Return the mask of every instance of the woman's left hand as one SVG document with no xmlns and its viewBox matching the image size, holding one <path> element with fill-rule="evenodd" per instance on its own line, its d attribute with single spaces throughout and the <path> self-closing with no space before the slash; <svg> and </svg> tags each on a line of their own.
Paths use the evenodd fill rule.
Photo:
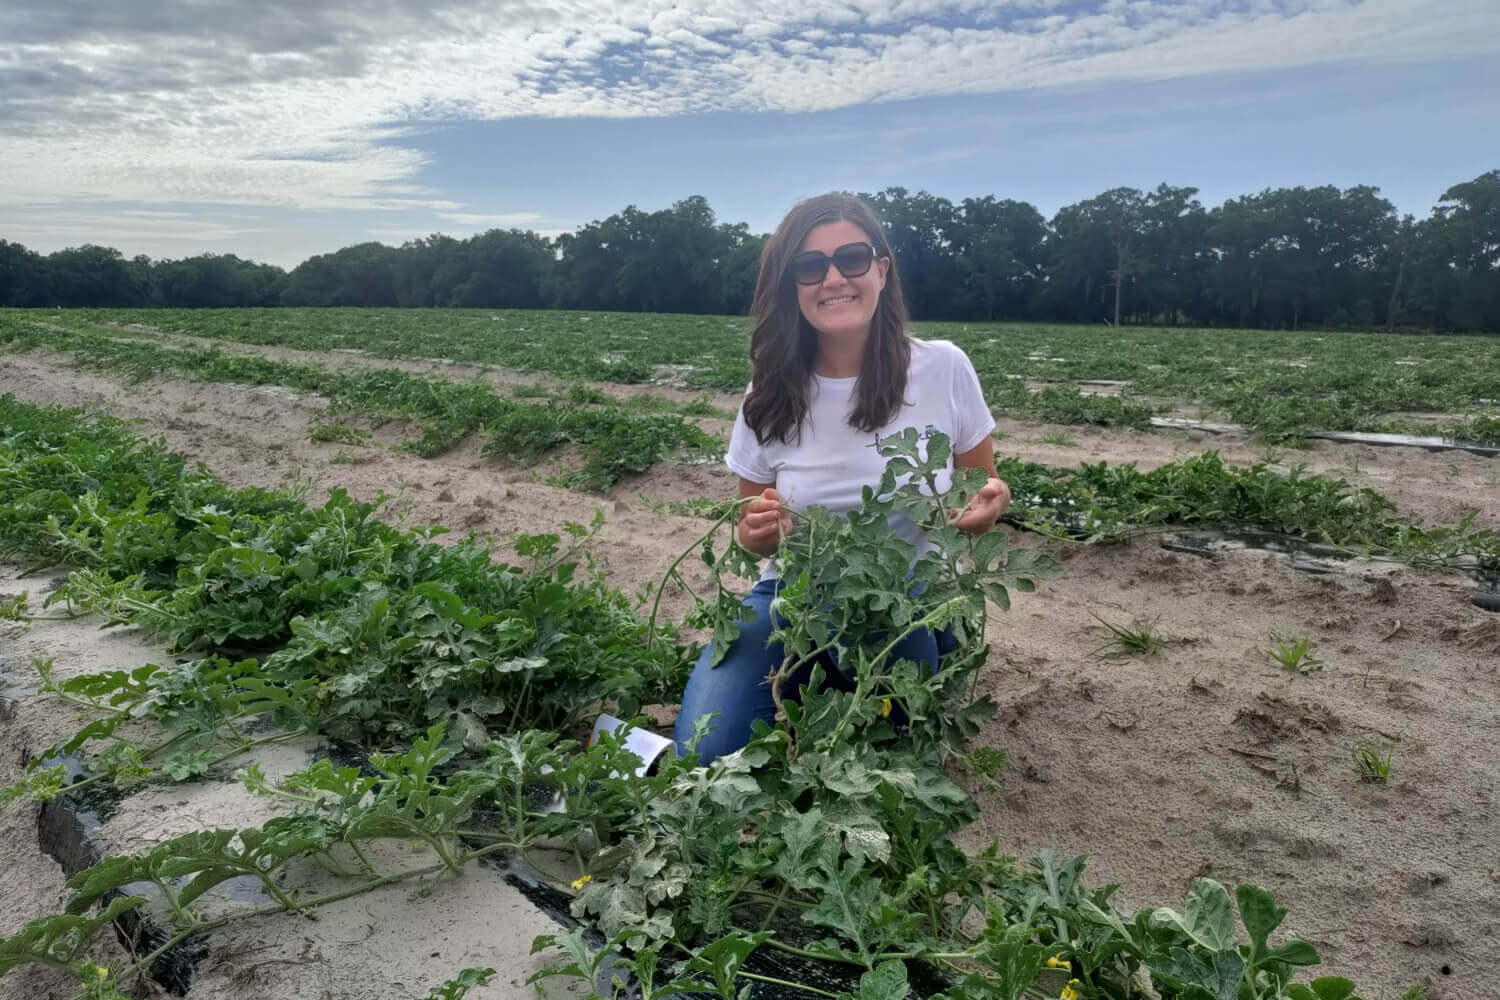
<svg viewBox="0 0 1500 1000">
<path fill-rule="evenodd" d="M 992 529 L 1002 514 L 1008 509 L 1011 499 L 1009 487 L 1002 479 L 991 477 L 970 500 L 954 524 L 958 529 L 975 534 L 983 533 Z"/>
</svg>

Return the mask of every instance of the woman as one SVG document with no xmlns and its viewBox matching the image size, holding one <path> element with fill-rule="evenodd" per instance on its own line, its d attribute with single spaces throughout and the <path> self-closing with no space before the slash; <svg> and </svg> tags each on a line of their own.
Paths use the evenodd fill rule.
<svg viewBox="0 0 1500 1000">
<path fill-rule="evenodd" d="M 954 454 L 952 466 L 986 469 L 990 477 L 959 518 L 957 526 L 974 534 L 990 530 L 1009 504 L 1009 490 L 996 474 L 990 434 L 995 425 L 970 362 L 960 349 L 945 341 L 917 341 L 907 334 L 904 302 L 885 233 L 868 205 L 855 198 L 831 193 L 801 202 L 786 216 L 764 249 L 752 310 L 755 324 L 751 340 L 752 380 L 732 433 L 725 464 L 740 477 L 740 498 L 753 498 L 741 508 L 736 535 L 742 546 L 764 557 L 774 554 L 795 513 L 815 504 L 839 514 L 859 506 L 862 486 L 877 484 L 886 463 L 873 446 L 876 439 L 911 426 L 948 435 Z M 711 649 L 703 650 L 687 685 L 674 732 L 680 746 L 687 742 L 699 717 L 716 713 L 715 726 L 697 746 L 703 763 L 746 745 L 754 719 L 772 721 L 776 709 L 765 676 L 783 660 L 781 644 L 766 645 L 773 625 L 768 609 L 778 586 L 774 559 L 743 602 L 756 612 L 718 666 L 710 666 Z M 937 668 L 939 638 L 924 629 L 905 639 L 892 655 Z M 926 547 L 920 528 L 904 516 L 892 521 L 892 529 L 922 550 Z M 845 680 L 835 667 L 826 671 L 833 684 Z M 788 686 L 793 691 L 808 678 L 804 674 Z"/>
</svg>

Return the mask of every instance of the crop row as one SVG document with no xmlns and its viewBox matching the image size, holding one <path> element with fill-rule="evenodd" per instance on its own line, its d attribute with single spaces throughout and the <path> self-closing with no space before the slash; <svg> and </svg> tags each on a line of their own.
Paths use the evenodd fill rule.
<svg viewBox="0 0 1500 1000">
<path fill-rule="evenodd" d="M 887 476 L 861 512 L 842 520 L 810 513 L 784 541 L 780 637 L 789 653 L 772 684 L 784 711 L 743 750 L 700 768 L 692 751 L 642 778 L 621 737 L 606 735 L 586 748 L 567 738 L 597 708 L 633 715 L 641 703 L 677 700 L 688 655 L 671 628 L 642 616 L 597 577 L 579 573 L 575 551 L 592 529 L 519 539 L 520 565 L 496 561 L 473 537 L 442 547 L 429 531 L 396 530 L 336 490 L 321 508 L 272 490 L 230 491 L 162 446 L 134 440 L 118 422 L 0 399 L 0 559 L 75 570 L 48 602 L 142 626 L 198 659 L 60 679 L 42 662 L 43 691 L 84 709 L 93 721 L 33 764 L 1 797 L 49 798 L 66 790 L 53 754 L 89 752 L 92 782 L 182 781 L 221 773 L 257 743 L 306 731 L 372 747 L 367 769 L 319 763 L 273 784 L 253 765 L 238 772 L 248 792 L 278 798 L 288 813 L 259 827 L 195 831 L 78 872 L 64 913 L 38 919 L 0 943 L 0 973 L 35 962 L 73 974 L 85 996 L 113 998 L 173 943 L 236 919 L 283 909 L 301 912 L 400 879 L 463 868 L 488 853 L 525 858 L 545 839 L 565 842 L 577 867 L 552 876 L 573 892 L 573 915 L 604 933 L 602 948 L 574 929 L 540 940 L 560 953 L 543 974 L 593 979 L 607 957 L 634 977 L 644 998 L 687 989 L 737 1000 L 766 979 L 816 995 L 871 1000 L 909 996 L 908 962 L 926 963 L 947 1000 L 1054 992 L 1120 1000 L 1149 988 L 1160 997 L 1348 1000 L 1355 989 L 1345 978 L 1293 982 L 1319 955 L 1299 939 L 1270 940 L 1286 914 L 1263 888 L 1195 880 L 1181 911 L 1155 907 L 1128 914 L 1083 881 L 1083 863 L 1042 852 L 1023 866 L 994 848 L 970 857 L 953 840 L 977 809 L 947 767 L 981 785 L 998 761 L 963 745 L 994 706 L 973 691 L 986 657 L 983 617 L 1056 571 L 1044 556 L 1008 546 L 1003 532 L 970 539 L 947 520 L 977 484 L 965 477 L 938 498 L 921 492 L 947 457 L 937 438 L 920 454 L 915 429 L 886 442 Z M 173 935 L 130 966 L 106 970 L 87 959 L 89 937 L 148 899 L 118 890 L 154 884 Z M 683 553 L 703 559 L 713 584 L 692 620 L 727 638 L 740 617 L 724 577 L 754 573 L 748 553 L 723 540 L 730 509 Z M 775 952 L 852 968 L 860 981 L 844 994 L 779 979 L 758 961 Z M 889 657 L 900 638 L 918 627 L 950 628 L 956 645 L 932 675 Z M 241 875 L 259 880 L 272 903 L 209 916 L 201 905 L 216 886 Z M 801 688 L 780 685 L 834 644 L 849 684 Z M 425 843 L 436 864 L 390 871 L 368 847 L 386 839 Z M 884 528 L 894 510 L 924 523 L 937 547 L 921 557 Z M 297 858 L 318 858 L 340 887 L 315 895 L 297 882 Z M 23 622 L 39 613 L 22 595 L 3 610 Z M 537 785 L 562 803 L 556 812 L 536 808 Z"/>
<path fill-rule="evenodd" d="M 681 414 L 725 417 L 704 398 L 683 405 L 650 395 L 617 400 L 581 382 L 556 391 L 522 385 L 507 400 L 483 382 L 457 382 L 378 368 L 345 375 L 319 367 L 200 349 L 180 349 L 88 331 L 68 332 L 34 323 L 0 332 L 0 342 L 20 346 L 43 344 L 69 351 L 78 363 L 131 378 L 164 375 L 207 381 L 276 385 L 322 394 L 330 400 L 330 412 L 407 418 L 424 426 L 422 436 L 402 446 L 424 457 L 440 453 L 471 432 L 485 435 L 487 453 L 529 463 L 565 442 L 584 446 L 587 464 L 562 479 L 562 484 L 600 490 L 667 457 L 692 458 L 718 454 L 723 445 Z M 1099 464 L 1070 471 L 1002 458 L 1000 470 L 1016 497 L 1009 521 L 1019 527 L 1096 542 L 1118 541 L 1164 525 L 1252 528 L 1334 545 L 1354 553 L 1423 565 L 1454 565 L 1476 560 L 1482 568 L 1500 567 L 1500 538 L 1468 517 L 1456 526 L 1423 526 L 1402 515 L 1383 496 L 1334 477 L 1308 474 L 1299 467 L 1285 474 L 1261 464 L 1246 468 L 1225 465 L 1216 453 L 1210 452 L 1145 473 L 1130 465 Z M 1031 395 L 1032 403 L 1066 408 L 1075 400 L 1088 408 L 1083 419 L 1122 419 L 1119 398 L 1070 395 L 1046 389 Z M 314 426 L 313 439 L 363 442 L 366 436 L 340 424 Z"/>
<path fill-rule="evenodd" d="M 583 447 L 585 465 L 562 479 L 565 485 L 594 490 L 606 489 L 627 473 L 644 471 L 664 456 L 700 457 L 722 452 L 722 442 L 676 412 L 647 413 L 589 391 L 541 401 L 527 398 L 508 399 L 482 381 L 458 382 L 385 369 L 368 369 L 346 374 L 329 369 L 207 349 L 178 349 L 144 341 L 122 340 L 90 330 L 68 331 L 32 321 L 0 325 L 0 344 L 14 350 L 39 345 L 67 351 L 78 365 L 131 378 L 166 376 L 201 381 L 280 386 L 325 397 L 331 412 L 406 419 L 422 426 L 422 435 L 404 446 L 419 455 L 430 456 L 446 451 L 471 433 L 484 435 L 486 453 L 528 463 L 565 443 Z"/>
<path fill-rule="evenodd" d="M 44 344 L 67 350 L 80 364 L 129 377 L 168 375 L 206 381 L 277 385 L 325 395 L 333 413 L 402 417 L 422 424 L 423 434 L 403 447 L 425 457 L 443 452 L 469 433 L 484 434 L 487 453 L 529 463 L 565 442 L 584 445 L 588 464 L 561 479 L 564 484 L 600 490 L 667 457 L 700 457 L 718 453 L 723 445 L 681 414 L 725 416 L 704 399 L 680 405 L 651 394 L 619 401 L 581 382 L 556 391 L 522 385 L 511 391 L 522 398 L 505 399 L 483 382 L 459 382 L 383 369 L 344 374 L 317 367 L 211 350 L 179 349 L 87 331 L 65 332 L 41 323 L 10 330 L 13 346 Z M 1225 465 L 1215 452 L 1143 473 L 1130 464 L 1100 463 L 1071 471 L 1003 458 L 999 469 L 1016 496 L 1010 522 L 1019 527 L 1096 542 L 1118 541 L 1164 525 L 1252 528 L 1334 545 L 1358 554 L 1424 565 L 1460 565 L 1477 560 L 1482 569 L 1500 567 L 1500 538 L 1468 517 L 1456 526 L 1419 525 L 1399 513 L 1383 496 L 1334 477 L 1308 474 L 1299 467 L 1282 474 L 1261 463 L 1248 468 Z M 1119 417 L 1119 398 L 1069 395 L 1046 389 L 1031 396 L 1034 403 L 1082 401 L 1088 419 Z M 365 441 L 363 434 L 335 423 L 313 427 L 314 440 Z"/>
<path fill-rule="evenodd" d="M 1271 436 L 1286 437 L 1313 429 L 1444 433 L 1477 443 L 1500 444 L 1500 338 L 1430 337 L 1368 333 L 1301 333 L 1231 330 L 921 323 L 917 335 L 951 340 L 969 352 L 993 408 L 1021 419 L 1143 427 L 1155 412 L 1175 408 L 1244 424 Z M 436 357 L 601 381 L 640 382 L 666 377 L 695 388 L 738 391 L 748 382 L 747 320 L 723 317 L 546 311 L 326 309 L 240 309 L 236 310 L 89 310 L 54 314 L 48 321 L 80 331 L 107 327 L 150 338 L 152 328 L 219 340 L 317 350 L 360 349 L 382 357 Z M 1098 396 L 1079 391 L 1083 379 L 1127 382 L 1124 396 Z M 0 329 L 22 321 L 29 313 L 0 312 Z M 1437 425 L 1402 417 L 1403 413 L 1439 414 Z"/>
<path fill-rule="evenodd" d="M 1143 472 L 1133 464 L 1086 463 L 1076 468 L 1061 468 L 1013 459 L 1000 459 L 996 469 L 1012 490 L 1012 504 L 1004 520 L 1014 527 L 1067 541 L 1097 545 L 1121 543 L 1169 528 L 1199 528 L 1280 537 L 1285 542 L 1312 542 L 1354 556 L 1418 566 L 1500 571 L 1500 532 L 1477 523 L 1479 511 L 1471 509 L 1455 524 L 1424 524 L 1403 513 L 1385 496 L 1337 477 L 1310 473 L 1298 466 L 1282 473 L 1262 462 L 1248 467 L 1226 464 L 1218 452 L 1208 451 Z M 704 497 L 660 501 L 644 500 L 666 514 L 713 519 L 723 513 L 724 499 Z"/>
<path fill-rule="evenodd" d="M 1010 459 L 999 462 L 998 469 L 1017 497 L 1008 521 L 1030 530 L 1094 542 L 1124 541 L 1140 533 L 1172 526 L 1197 526 L 1269 532 L 1335 547 L 1353 555 L 1389 559 L 1419 566 L 1445 566 L 1500 571 L 1500 533 L 1475 523 L 1479 512 L 1471 509 L 1456 525 L 1423 525 L 1400 513 L 1386 497 L 1368 488 L 1355 488 L 1340 478 L 1308 473 L 1299 467 L 1282 474 L 1261 463 L 1248 467 L 1226 465 L 1216 451 L 1142 472 L 1132 464 L 1086 463 L 1076 469 L 1061 469 Z"/>
</svg>

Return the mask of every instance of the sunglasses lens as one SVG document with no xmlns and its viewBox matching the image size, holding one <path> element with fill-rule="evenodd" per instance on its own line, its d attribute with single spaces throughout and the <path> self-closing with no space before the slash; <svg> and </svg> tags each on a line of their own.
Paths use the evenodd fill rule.
<svg viewBox="0 0 1500 1000">
<path fill-rule="evenodd" d="M 795 256 L 791 258 L 789 270 L 793 278 L 797 283 L 807 285 L 816 284 L 822 281 L 827 272 L 829 258 L 821 252 L 815 251 L 809 251 Z"/>
<path fill-rule="evenodd" d="M 874 257 L 874 250 L 869 244 L 859 243 L 842 246 L 836 250 L 833 259 L 835 265 L 844 276 L 850 278 L 862 276 L 869 271 Z"/>
<path fill-rule="evenodd" d="M 826 276 L 830 260 L 845 278 L 854 278 L 864 275 L 870 270 L 875 254 L 874 247 L 865 243 L 851 243 L 837 248 L 831 258 L 819 251 L 808 251 L 792 256 L 789 265 L 789 270 L 795 282 L 805 285 L 819 284 Z"/>
</svg>

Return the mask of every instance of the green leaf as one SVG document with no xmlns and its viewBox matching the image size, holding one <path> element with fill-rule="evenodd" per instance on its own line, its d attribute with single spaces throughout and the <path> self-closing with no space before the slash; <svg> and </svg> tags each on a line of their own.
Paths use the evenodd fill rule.
<svg viewBox="0 0 1500 1000">
<path fill-rule="evenodd" d="M 852 858 L 861 861 L 866 860 L 887 861 L 890 856 L 890 835 L 884 828 L 878 817 L 869 812 L 851 809 L 842 813 L 836 813 L 825 818 L 827 826 L 842 842 L 844 848 Z"/>
<path fill-rule="evenodd" d="M 802 914 L 804 922 L 833 929 L 854 945 L 860 957 L 868 963 L 870 956 L 868 936 L 868 919 L 881 895 L 881 886 L 864 868 L 861 860 L 853 859 L 840 865 L 833 851 L 825 851 L 815 889 L 820 890 L 818 904 Z"/>
<path fill-rule="evenodd" d="M 946 435 L 940 432 L 934 434 L 927 440 L 925 465 L 930 468 L 939 469 L 947 465 L 952 454 L 950 441 Z"/>
<path fill-rule="evenodd" d="M 797 888 L 805 888 L 813 883 L 809 880 L 815 877 L 815 849 L 822 842 L 826 828 L 821 810 L 816 807 L 805 813 L 782 814 L 782 820 L 779 826 L 774 828 L 783 848 L 775 861 L 775 870 L 780 877 Z"/>
<path fill-rule="evenodd" d="M 489 735 L 484 723 L 472 712 L 460 710 L 452 713 L 449 719 L 453 733 L 465 750 L 476 751 L 483 749 L 488 743 Z"/>
<path fill-rule="evenodd" d="M 1330 976 L 1316 978 L 1309 984 L 1318 1000 L 1356 1000 L 1356 985 L 1353 981 L 1340 977 Z"/>
<path fill-rule="evenodd" d="M 858 988 L 854 993 L 843 995 L 850 1000 L 905 1000 L 911 993 L 905 965 L 899 961 L 885 961 L 861 975 Z"/>
<path fill-rule="evenodd" d="M 989 973 L 985 977 L 985 995 L 996 1000 L 1019 1000 L 1033 984 L 1046 964 L 1049 953 L 1047 948 L 1031 943 L 1032 929 L 1024 925 L 1009 926 L 1001 930 L 993 917 L 982 942 L 984 950 L 982 960 Z"/>
<path fill-rule="evenodd" d="M 1222 884 L 1208 878 L 1199 878 L 1194 880 L 1187 894 L 1184 913 L 1180 915 L 1169 908 L 1159 908 L 1151 915 L 1154 923 L 1173 927 L 1187 935 L 1193 942 L 1210 951 L 1230 950 L 1236 946 L 1234 922 L 1230 896 Z"/>
<path fill-rule="evenodd" d="M 497 972 L 492 968 L 470 967 L 463 970 L 456 976 L 433 988 L 420 1000 L 460 1000 L 474 987 L 486 984 Z"/>
<path fill-rule="evenodd" d="M 1049 579 L 1061 575 L 1062 566 L 1051 556 L 1039 551 L 1030 549 L 1009 549 L 1004 569 L 1008 577 L 1031 577 L 1037 579 Z"/>
<path fill-rule="evenodd" d="M 1279 946 L 1269 949 L 1261 958 L 1261 962 L 1279 962 L 1294 966 L 1308 966 L 1320 964 L 1322 959 L 1313 945 L 1299 939 L 1291 939 Z"/>
<path fill-rule="evenodd" d="M 142 859 L 132 856 L 115 856 L 105 858 L 97 864 L 78 872 L 67 880 L 66 887 L 74 891 L 67 902 L 65 912 L 72 914 L 82 914 L 92 907 L 97 900 L 108 892 L 149 877 Z"/>
<path fill-rule="evenodd" d="M 103 909 L 92 914 L 60 914 L 47 916 L 28 922 L 17 933 L 0 940 L 0 977 L 26 961 L 66 966 L 82 955 L 95 932 L 114 921 L 124 913 L 148 902 L 145 896 L 133 895 L 116 897 Z"/>
<path fill-rule="evenodd" d="M 1280 925 L 1286 914 L 1286 910 L 1278 905 L 1270 892 L 1252 884 L 1244 883 L 1236 886 L 1236 894 L 1241 920 L 1250 936 L 1252 944 L 1251 957 L 1252 965 L 1258 964 L 1267 949 L 1267 938 Z"/>
<path fill-rule="evenodd" d="M 773 935 L 769 932 L 763 931 L 752 934 L 737 930 L 702 947 L 692 954 L 687 963 L 687 971 L 711 975 L 721 1000 L 736 1000 L 736 978 L 747 957 Z"/>
<path fill-rule="evenodd" d="M 547 967 L 532 974 L 527 980 L 527 984 L 534 984 L 545 978 L 557 976 L 567 976 L 584 979 L 592 985 L 594 971 L 601 958 L 610 953 L 608 948 L 596 950 L 591 947 L 586 936 L 588 932 L 584 927 L 564 929 L 557 934 L 545 934 L 534 937 L 529 954 L 534 955 L 550 949 L 562 950 L 562 956 Z"/>
<path fill-rule="evenodd" d="M 549 661 L 544 657 L 528 656 L 530 657 L 517 657 L 493 663 L 490 669 L 498 673 L 522 673 L 538 670 L 546 666 Z"/>
<path fill-rule="evenodd" d="M 219 756 L 211 750 L 184 750 L 169 754 L 162 762 L 161 771 L 175 781 L 181 782 L 206 773 Z"/>
<path fill-rule="evenodd" d="M 979 537 L 973 547 L 973 556 L 975 571 L 984 574 L 989 572 L 996 558 L 1009 547 L 1009 539 L 1002 531 L 990 531 Z"/>
<path fill-rule="evenodd" d="M 46 757 L 32 761 L 33 768 L 21 778 L 9 785 L 0 787 L 0 805 L 19 799 L 25 798 L 40 802 L 49 802 L 65 792 L 69 783 L 69 779 L 65 767 L 61 764 L 50 767 L 35 766 Z"/>
<path fill-rule="evenodd" d="M 982 588 L 987 599 L 1003 611 L 1009 611 L 1011 603 L 1008 591 L 1004 585 L 993 582 L 985 582 Z"/>
<path fill-rule="evenodd" d="M 1353 981 L 1340 977 L 1330 976 L 1317 978 L 1306 984 L 1293 984 L 1287 987 L 1287 995 L 1294 1000 L 1359 1000 L 1356 994 L 1356 985 Z"/>
<path fill-rule="evenodd" d="M 1220 951 L 1208 953 L 1189 951 L 1181 947 L 1173 947 L 1167 956 L 1158 956 L 1149 961 L 1153 975 L 1159 975 L 1181 987 L 1199 987 L 1216 1000 L 1236 1000 L 1246 963 L 1237 950 Z"/>
</svg>

